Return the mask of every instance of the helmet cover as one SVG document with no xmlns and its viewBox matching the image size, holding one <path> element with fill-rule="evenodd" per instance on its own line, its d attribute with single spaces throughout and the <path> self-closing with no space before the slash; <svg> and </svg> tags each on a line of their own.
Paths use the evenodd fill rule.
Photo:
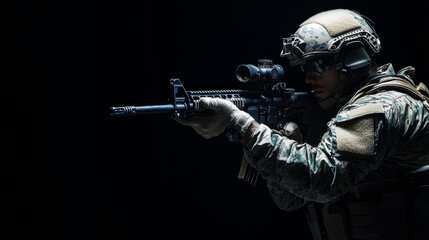
<svg viewBox="0 0 429 240">
<path fill-rule="evenodd" d="M 353 11 L 344 9 L 337 9 L 319 13 L 311 17 L 302 23 L 297 31 L 289 37 L 283 39 L 283 49 L 280 56 L 288 58 L 290 65 L 293 66 L 300 64 L 302 65 L 311 60 L 335 56 L 343 47 L 352 42 L 358 42 L 362 43 L 370 54 L 373 55 L 379 52 L 381 48 L 379 39 L 369 19 Z"/>
</svg>

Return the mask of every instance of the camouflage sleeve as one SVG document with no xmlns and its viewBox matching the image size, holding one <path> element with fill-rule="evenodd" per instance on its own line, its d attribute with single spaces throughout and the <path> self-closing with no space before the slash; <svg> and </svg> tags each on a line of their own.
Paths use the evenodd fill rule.
<svg viewBox="0 0 429 240">
<path fill-rule="evenodd" d="M 392 91 L 386 91 L 373 95 L 364 96 L 353 104 L 345 106 L 328 125 L 328 129 L 317 146 L 312 146 L 306 143 L 300 144 L 286 137 L 273 133 L 271 129 L 262 124 L 258 128 L 252 135 L 244 150 L 246 157 L 250 164 L 258 170 L 263 178 L 267 180 L 269 190 L 280 209 L 292 210 L 301 206 L 307 201 L 326 203 L 336 199 L 348 191 L 366 177 L 370 171 L 378 168 L 381 164 L 394 165 L 411 170 L 428 164 L 429 154 L 429 105 L 416 100 L 403 93 Z"/>
<path fill-rule="evenodd" d="M 368 104 L 362 104 L 362 106 L 355 106 L 355 111 L 347 110 L 338 114 L 336 118 L 328 124 L 328 130 L 324 135 L 319 144 L 315 147 L 305 143 L 299 144 L 295 141 L 273 133 L 270 128 L 262 124 L 253 134 L 245 148 L 246 157 L 251 165 L 256 168 L 267 181 L 271 193 L 278 206 L 283 205 L 277 201 L 289 200 L 287 208 L 292 208 L 303 204 L 304 200 L 324 203 L 334 200 L 349 190 L 366 176 L 374 166 L 375 152 L 374 148 L 377 144 L 378 134 L 382 125 L 382 119 L 378 115 L 383 112 L 380 105 Z M 360 148 L 352 144 L 357 141 L 365 146 Z M 343 137 L 337 138 L 337 131 L 343 132 Z M 295 196 L 285 196 L 286 190 Z M 363 133 L 355 129 L 364 129 Z M 341 148 L 337 149 L 339 143 Z"/>
<path fill-rule="evenodd" d="M 269 178 L 267 180 L 267 186 L 270 194 L 274 201 L 280 209 L 287 211 L 293 211 L 300 208 L 304 206 L 308 201 L 302 198 L 301 198 L 294 194 L 289 191 L 279 183 L 280 182 L 275 179 Z"/>
</svg>

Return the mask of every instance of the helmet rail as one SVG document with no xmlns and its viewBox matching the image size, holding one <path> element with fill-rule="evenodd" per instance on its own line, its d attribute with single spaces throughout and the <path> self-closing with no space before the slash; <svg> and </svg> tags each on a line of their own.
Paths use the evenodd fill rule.
<svg viewBox="0 0 429 240">
<path fill-rule="evenodd" d="M 340 52 L 340 50 L 350 43 L 358 41 L 363 43 L 368 49 L 370 54 L 373 55 L 377 54 L 381 50 L 381 46 L 379 38 L 373 34 L 363 29 L 358 29 L 360 30 L 351 31 L 336 37 L 330 40 L 327 44 L 327 49 L 323 51 L 314 51 L 305 53 L 305 46 L 308 43 L 298 36 L 298 34 L 293 34 L 287 38 L 283 38 L 283 49 L 281 52 L 280 56 L 288 58 L 290 66 L 295 66 L 299 64 L 303 65 L 310 60 L 317 58 L 324 58 L 335 54 Z"/>
</svg>

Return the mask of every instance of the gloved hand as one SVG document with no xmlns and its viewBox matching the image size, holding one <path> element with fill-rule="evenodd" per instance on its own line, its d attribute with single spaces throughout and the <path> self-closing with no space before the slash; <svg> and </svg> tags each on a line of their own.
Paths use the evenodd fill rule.
<svg viewBox="0 0 429 240">
<path fill-rule="evenodd" d="M 303 140 L 303 136 L 297 124 L 293 122 L 287 122 L 284 126 L 280 131 L 282 134 L 290 139 L 297 141 L 299 143 L 301 143 Z"/>
<path fill-rule="evenodd" d="M 247 113 L 240 110 L 231 102 L 226 99 L 202 97 L 199 103 L 201 108 L 209 110 L 201 112 L 197 115 L 189 118 L 181 119 L 180 118 L 174 119 L 179 123 L 187 126 L 191 126 L 194 130 L 204 138 L 207 139 L 220 135 L 226 128 L 231 128 L 239 130 L 242 137 L 244 136 L 249 126 L 255 120 Z"/>
</svg>

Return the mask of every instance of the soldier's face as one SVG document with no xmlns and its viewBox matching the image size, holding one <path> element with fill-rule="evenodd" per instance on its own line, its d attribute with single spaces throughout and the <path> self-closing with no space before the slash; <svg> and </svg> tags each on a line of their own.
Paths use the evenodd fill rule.
<svg viewBox="0 0 429 240">
<path fill-rule="evenodd" d="M 334 96 L 338 82 L 339 77 L 336 69 L 335 65 L 324 72 L 321 76 L 317 76 L 313 74 L 309 73 L 306 73 L 306 77 L 305 81 L 306 83 L 311 85 L 312 91 L 312 92 L 317 100 L 320 101 L 324 100 L 330 97 Z"/>
</svg>

